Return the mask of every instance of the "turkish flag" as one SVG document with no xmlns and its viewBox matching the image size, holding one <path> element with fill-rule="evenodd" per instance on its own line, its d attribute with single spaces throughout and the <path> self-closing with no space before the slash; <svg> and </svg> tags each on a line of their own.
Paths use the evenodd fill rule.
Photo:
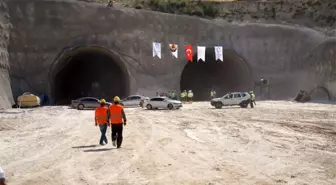
<svg viewBox="0 0 336 185">
<path fill-rule="evenodd" d="M 191 45 L 187 45 L 185 49 L 186 55 L 186 57 L 189 62 L 192 62 L 193 56 L 192 46 Z"/>
</svg>

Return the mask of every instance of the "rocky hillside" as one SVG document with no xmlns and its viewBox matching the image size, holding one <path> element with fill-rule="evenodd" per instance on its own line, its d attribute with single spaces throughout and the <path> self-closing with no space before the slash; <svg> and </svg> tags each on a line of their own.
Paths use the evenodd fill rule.
<svg viewBox="0 0 336 185">
<path fill-rule="evenodd" d="M 0 0 L 0 109 L 2 108 L 9 107 L 11 102 L 12 102 L 12 94 L 10 86 L 9 67 L 8 56 L 8 52 L 7 47 L 9 42 L 9 38 L 10 32 L 9 34 L 10 24 L 8 19 L 9 17 L 8 10 L 6 5 L 3 0 Z"/>
<path fill-rule="evenodd" d="M 219 17 L 231 21 L 256 21 L 260 20 L 268 22 L 282 22 L 302 25 L 308 27 L 325 27 L 334 29 L 336 26 L 336 0 L 235 0 L 231 1 L 221 0 L 206 0 L 202 1 L 188 0 L 115 0 L 115 4 L 126 7 L 130 7 L 140 9 L 146 9 L 169 13 L 186 14 L 210 18 Z M 85 0 L 90 2 L 94 1 L 103 3 L 107 3 L 109 0 Z"/>
</svg>

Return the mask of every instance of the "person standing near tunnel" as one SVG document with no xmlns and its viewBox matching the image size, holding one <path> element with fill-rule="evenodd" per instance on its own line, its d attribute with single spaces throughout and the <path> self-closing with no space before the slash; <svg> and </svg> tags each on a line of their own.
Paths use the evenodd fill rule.
<svg viewBox="0 0 336 185">
<path fill-rule="evenodd" d="M 192 90 L 189 90 L 187 94 L 188 100 L 189 103 L 193 103 L 193 94 Z"/>
<path fill-rule="evenodd" d="M 103 99 L 101 99 L 100 102 L 100 107 L 97 107 L 95 110 L 95 126 L 99 126 L 101 133 L 100 141 L 99 144 L 102 145 L 107 144 L 108 142 L 106 135 L 107 127 L 109 126 L 108 123 L 108 107 L 106 107 L 106 101 Z"/>
<path fill-rule="evenodd" d="M 115 98 L 114 96 L 114 102 L 109 108 L 109 118 L 111 126 L 112 134 L 112 142 L 113 146 L 117 146 L 117 148 L 120 148 L 123 140 L 123 125 L 126 126 L 126 115 L 123 108 L 120 104 L 120 99 L 117 95 Z"/>
<path fill-rule="evenodd" d="M 250 107 L 253 108 L 255 107 L 253 106 L 256 105 L 255 100 L 255 95 L 253 91 L 250 91 L 249 93 L 251 97 L 250 102 Z M 253 105 L 253 104 L 254 104 L 255 105 Z"/>
</svg>

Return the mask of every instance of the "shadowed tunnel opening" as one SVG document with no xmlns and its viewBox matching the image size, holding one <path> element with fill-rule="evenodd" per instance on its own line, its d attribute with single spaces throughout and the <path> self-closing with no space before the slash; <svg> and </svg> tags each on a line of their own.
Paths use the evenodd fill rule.
<svg viewBox="0 0 336 185">
<path fill-rule="evenodd" d="M 250 91 L 253 87 L 253 81 L 251 72 L 249 67 L 245 61 L 238 55 L 234 52 L 230 50 L 223 50 L 223 63 L 219 60 L 215 61 L 215 53 L 214 48 L 206 48 L 205 62 L 201 61 L 197 61 L 197 52 L 193 58 L 193 62 L 188 62 L 185 66 L 182 72 L 180 84 L 180 90 L 192 90 L 194 94 L 194 100 L 199 101 L 209 100 L 211 88 L 217 92 L 217 97 L 223 96 L 225 94 L 229 92 L 240 91 Z"/>
<path fill-rule="evenodd" d="M 114 96 L 118 96 L 123 97 L 128 95 L 129 87 L 129 81 L 126 67 L 109 51 L 106 49 L 99 47 L 89 46 L 91 47 L 82 47 L 69 51 L 62 56 L 58 64 L 55 68 L 53 78 L 52 97 L 56 105 L 63 105 L 70 104 L 72 100 L 82 97 L 89 97 L 104 98 L 108 101 L 112 100 Z"/>
</svg>

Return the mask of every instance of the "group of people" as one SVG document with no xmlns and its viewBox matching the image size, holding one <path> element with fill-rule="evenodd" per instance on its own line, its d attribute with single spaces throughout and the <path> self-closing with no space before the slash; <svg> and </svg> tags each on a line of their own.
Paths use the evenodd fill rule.
<svg viewBox="0 0 336 185">
<path fill-rule="evenodd" d="M 177 100 L 177 95 L 175 91 L 168 91 L 167 93 L 165 92 L 160 93 L 158 92 L 155 94 L 158 96 L 164 96 L 174 100 Z"/>
<path fill-rule="evenodd" d="M 109 106 L 107 106 L 106 101 L 103 99 L 100 100 L 100 106 L 95 109 L 95 126 L 99 126 L 101 133 L 100 141 L 99 143 L 100 145 L 104 145 L 108 144 L 108 141 L 106 136 L 107 128 L 111 126 L 111 130 L 112 134 L 111 135 L 112 145 L 118 147 L 116 148 L 120 148 L 123 140 L 123 126 L 126 126 L 126 121 L 127 121 L 123 106 L 121 105 L 120 104 L 120 99 L 117 95 L 113 100 L 113 104 Z"/>
<path fill-rule="evenodd" d="M 189 102 L 187 103 L 192 103 L 193 101 L 193 97 L 194 95 L 191 89 L 190 91 L 189 89 L 188 93 L 185 89 L 183 92 L 182 90 L 180 97 L 182 102 L 184 103 Z"/>
</svg>

